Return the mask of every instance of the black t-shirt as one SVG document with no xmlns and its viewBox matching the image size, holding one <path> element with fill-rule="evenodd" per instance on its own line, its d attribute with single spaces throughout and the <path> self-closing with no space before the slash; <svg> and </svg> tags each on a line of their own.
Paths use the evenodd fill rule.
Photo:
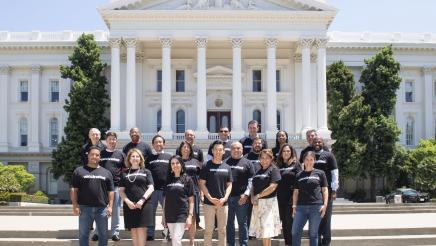
<svg viewBox="0 0 436 246">
<path fill-rule="evenodd" d="M 95 146 L 101 150 L 99 151 L 102 151 L 108 147 L 99 140 L 96 145 L 92 145 L 92 143 L 88 142 L 88 143 L 82 146 L 81 158 L 83 165 L 87 165 L 88 164 L 88 160 L 87 158 L 89 150 L 90 147 Z"/>
<path fill-rule="evenodd" d="M 290 202 L 290 201 L 292 197 L 293 190 L 296 184 L 296 177 L 298 173 L 302 171 L 301 164 L 297 161 L 296 161 L 289 166 L 279 167 L 281 178 L 282 179 L 278 182 L 277 191 L 277 195 L 281 198 L 282 198 Z"/>
<path fill-rule="evenodd" d="M 113 177 L 114 185 L 115 186 L 119 186 L 119 184 L 122 172 L 125 167 L 124 162 L 124 154 L 119 150 L 109 151 L 106 149 L 101 152 L 100 165 L 110 171 Z"/>
<path fill-rule="evenodd" d="M 309 151 L 315 151 L 315 150 L 313 146 L 310 145 L 306 147 L 301 151 L 299 160 L 301 164 L 302 163 L 304 162 L 304 154 Z M 329 151 L 328 147 L 327 146 L 323 146 L 323 150 L 325 151 Z"/>
<path fill-rule="evenodd" d="M 332 176 L 331 171 L 337 169 L 338 169 L 337 163 L 334 155 L 330 152 L 324 150 L 320 150 L 320 151 L 315 153 L 316 155 L 316 159 L 315 163 L 314 168 L 324 171 L 325 174 L 327 179 L 328 186 L 331 190 Z"/>
<path fill-rule="evenodd" d="M 249 160 L 255 172 L 256 172 L 261 169 L 260 161 L 259 158 L 260 152 L 258 153 L 256 153 L 252 151 L 245 155 L 244 156 L 245 158 Z"/>
<path fill-rule="evenodd" d="M 224 160 L 230 157 L 231 155 L 231 143 L 233 143 L 229 140 L 225 141 L 223 141 L 224 145 L 224 151 L 225 151 L 223 156 L 222 159 Z M 213 143 L 211 143 L 208 150 L 208 155 L 212 156 L 213 157 L 212 149 Z"/>
<path fill-rule="evenodd" d="M 267 168 L 258 170 L 255 174 L 252 181 L 253 187 L 254 195 L 256 195 L 260 193 L 265 189 L 272 183 L 277 183 L 281 179 L 280 172 L 278 168 L 272 164 Z M 259 199 L 263 199 L 275 197 L 277 193 L 277 189 L 269 195 L 261 198 Z"/>
<path fill-rule="evenodd" d="M 202 163 L 200 163 L 197 159 L 193 158 L 188 160 L 183 160 L 185 164 L 185 166 L 186 174 L 192 179 L 194 187 L 194 191 L 196 192 L 200 192 L 200 190 L 198 184 L 198 178 L 200 171 L 202 167 Z"/>
<path fill-rule="evenodd" d="M 273 155 L 275 160 L 279 159 L 278 158 L 278 155 L 280 150 L 280 146 L 274 146 L 276 147 L 272 148 Z"/>
<path fill-rule="evenodd" d="M 194 189 L 193 182 L 191 178 L 184 174 L 182 177 L 177 178 L 173 178 L 166 184 L 165 191 L 165 217 L 166 223 L 185 223 L 189 212 L 189 200 L 188 198 L 194 195 Z"/>
<path fill-rule="evenodd" d="M 239 159 L 234 159 L 231 157 L 224 162 L 227 164 L 231 167 L 233 180 L 232 187 L 231 195 L 229 196 L 239 196 L 245 192 L 247 188 L 248 184 L 248 180 L 255 174 L 254 169 L 251 164 L 249 160 L 243 157 Z"/>
<path fill-rule="evenodd" d="M 137 143 L 129 142 L 129 143 L 125 145 L 123 149 L 123 153 L 127 156 L 128 151 L 133 148 L 135 148 L 139 149 L 142 153 L 144 157 L 144 158 L 146 161 L 148 157 L 152 155 L 152 151 L 150 145 L 147 144 L 147 143 L 140 141 Z"/>
<path fill-rule="evenodd" d="M 85 205 L 95 207 L 104 207 L 108 205 L 109 201 L 108 192 L 114 191 L 113 179 L 112 174 L 107 169 L 100 167 L 96 168 L 92 168 L 88 166 L 80 166 L 75 169 L 73 173 L 72 180 L 72 187 L 78 189 L 78 205 Z"/>
<path fill-rule="evenodd" d="M 128 199 L 135 203 L 141 199 L 148 188 L 149 185 L 153 185 L 153 180 L 150 170 L 142 168 L 138 169 L 130 169 L 130 168 L 122 173 L 122 177 L 120 181 L 120 187 L 125 187 L 125 193 Z M 126 206 L 128 205 L 123 205 Z"/>
<path fill-rule="evenodd" d="M 192 145 L 193 157 L 194 158 L 201 162 L 202 163 L 204 162 L 203 151 L 196 145 Z M 180 154 L 177 148 L 176 153 L 176 155 L 180 155 L 181 157 L 181 152 Z"/>
<path fill-rule="evenodd" d="M 214 164 L 210 159 L 206 164 L 201 170 L 199 179 L 206 181 L 206 186 L 210 194 L 213 198 L 222 199 L 225 195 L 228 182 L 232 182 L 233 180 L 230 166 L 223 162 L 224 163 L 218 164 Z M 205 197 L 204 203 L 210 205 L 214 205 Z M 224 204 L 227 205 L 227 202 Z"/>
<path fill-rule="evenodd" d="M 327 180 L 325 174 L 322 170 L 314 169 L 311 172 L 303 171 L 297 174 L 297 180 L 296 187 L 299 191 L 297 205 L 310 205 L 323 204 L 322 187 L 327 187 Z"/>
<path fill-rule="evenodd" d="M 150 170 L 153 178 L 154 184 L 154 189 L 157 190 L 164 190 L 164 189 L 166 182 L 169 165 L 169 161 L 172 156 L 171 154 L 167 153 L 160 153 L 158 154 L 153 154 L 148 158 L 147 163 L 148 163 L 145 167 Z"/>
<path fill-rule="evenodd" d="M 244 137 L 238 141 L 242 144 L 243 148 L 243 154 L 245 155 L 249 153 L 252 149 L 253 139 L 249 136 L 245 137 Z M 267 142 L 263 139 L 262 140 L 262 149 L 264 149 L 268 148 L 267 146 Z"/>
</svg>

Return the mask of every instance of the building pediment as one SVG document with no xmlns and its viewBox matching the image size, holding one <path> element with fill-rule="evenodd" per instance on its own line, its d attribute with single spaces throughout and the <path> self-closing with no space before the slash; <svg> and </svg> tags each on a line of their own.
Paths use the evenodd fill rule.
<svg viewBox="0 0 436 246">
<path fill-rule="evenodd" d="M 103 10 L 207 10 L 277 10 L 300 11 L 337 11 L 335 8 L 321 1 L 313 0 L 118 0 L 102 6 L 98 9 Z"/>
</svg>

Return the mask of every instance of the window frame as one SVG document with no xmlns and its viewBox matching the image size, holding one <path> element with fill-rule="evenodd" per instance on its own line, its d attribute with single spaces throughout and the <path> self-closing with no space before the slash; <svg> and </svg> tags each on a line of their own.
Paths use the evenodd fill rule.
<svg viewBox="0 0 436 246">
<path fill-rule="evenodd" d="M 53 79 L 49 81 L 50 90 L 49 93 L 50 93 L 49 100 L 52 103 L 56 103 L 60 101 L 60 84 L 59 80 Z M 53 86 L 54 83 L 57 83 L 57 91 L 53 90 L 54 87 Z M 55 96 L 56 94 L 57 98 L 55 98 L 54 94 Z M 56 99 L 58 100 L 55 100 Z"/>
<path fill-rule="evenodd" d="M 59 143 L 59 122 L 58 118 L 54 117 L 51 117 L 49 120 L 49 147 L 56 147 Z M 53 128 L 54 125 L 55 127 Z M 54 124 L 55 122 L 55 125 Z"/>
<path fill-rule="evenodd" d="M 186 129 L 186 114 L 185 110 L 181 109 L 180 109 L 176 111 L 176 133 L 184 133 Z M 179 119 L 179 113 L 183 113 L 183 120 L 181 119 Z M 182 122 L 178 121 L 181 120 L 182 120 Z M 181 115 L 180 117 L 182 117 Z"/>
<path fill-rule="evenodd" d="M 19 101 L 22 102 L 29 102 L 29 80 L 25 79 L 20 79 L 19 82 Z M 24 88 L 23 86 L 24 82 L 26 85 Z M 27 89 L 25 90 L 23 90 L 23 88 Z M 25 98 L 25 100 L 22 99 Z"/>
<path fill-rule="evenodd" d="M 176 69 L 175 72 L 175 77 L 176 85 L 175 83 L 176 88 L 176 92 L 185 92 L 186 90 L 186 73 L 185 69 Z M 183 75 L 183 79 L 180 79 L 179 81 L 178 74 L 178 73 L 182 73 Z"/>
<path fill-rule="evenodd" d="M 252 69 L 252 92 L 262 92 L 262 70 L 260 69 Z M 255 80 L 255 73 L 259 73 L 259 79 L 257 79 Z"/>
<path fill-rule="evenodd" d="M 26 117 L 21 117 L 19 120 L 19 125 L 18 132 L 19 134 L 18 143 L 20 147 L 27 147 L 29 143 L 28 140 L 28 121 Z"/>
</svg>

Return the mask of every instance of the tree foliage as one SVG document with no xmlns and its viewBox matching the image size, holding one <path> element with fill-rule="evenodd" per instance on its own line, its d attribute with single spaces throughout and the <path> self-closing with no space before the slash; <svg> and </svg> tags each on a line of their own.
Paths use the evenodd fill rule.
<svg viewBox="0 0 436 246">
<path fill-rule="evenodd" d="M 14 192 L 23 191 L 27 192 L 34 185 L 35 181 L 35 177 L 26 170 L 24 166 L 18 165 L 2 165 L 0 162 L 0 192 Z"/>
<path fill-rule="evenodd" d="M 408 169 L 410 175 L 414 177 L 415 186 L 420 189 L 434 192 L 436 189 L 436 140 L 432 139 L 430 140 L 421 140 L 418 145 L 416 149 L 410 151 L 413 161 L 412 165 Z"/>
<path fill-rule="evenodd" d="M 64 175 L 64 180 L 69 181 L 73 170 L 81 164 L 80 156 L 82 145 L 86 142 L 89 129 L 94 127 L 104 131 L 109 127 L 109 121 L 105 115 L 105 111 L 109 106 L 108 96 L 105 88 L 107 80 L 103 73 L 107 65 L 100 60 L 101 49 L 95 41 L 93 35 L 89 34 L 83 34 L 77 39 L 77 44 L 69 58 L 71 66 L 60 66 L 60 69 L 62 78 L 67 78 L 73 81 L 69 95 L 69 99 L 65 100 L 64 110 L 68 113 L 68 118 L 64 129 L 65 135 L 55 151 L 53 151 L 53 169 L 55 177 L 59 177 Z"/>
</svg>

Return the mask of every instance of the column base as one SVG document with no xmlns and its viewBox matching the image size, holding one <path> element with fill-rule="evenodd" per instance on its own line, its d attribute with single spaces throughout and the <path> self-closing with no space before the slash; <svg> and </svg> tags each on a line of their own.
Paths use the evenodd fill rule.
<svg viewBox="0 0 436 246">
<path fill-rule="evenodd" d="M 200 139 L 207 140 L 209 135 L 209 132 L 206 130 L 196 130 L 195 133 L 195 137 L 196 139 Z"/>
<path fill-rule="evenodd" d="M 309 130 L 313 129 L 312 127 L 308 126 L 307 127 L 303 127 L 303 129 L 301 131 L 301 139 L 306 140 L 306 132 Z"/>
<path fill-rule="evenodd" d="M 319 128 L 317 131 L 317 135 L 322 138 L 326 140 L 332 139 L 331 138 L 331 131 L 327 128 L 323 127 L 325 128 Z"/>
<path fill-rule="evenodd" d="M 1 143 L 0 144 L 0 152 L 8 152 L 9 150 L 9 144 L 5 142 Z"/>
<path fill-rule="evenodd" d="M 269 140 L 275 140 L 276 138 L 277 130 L 267 130 L 266 133 L 266 139 Z"/>
<path fill-rule="evenodd" d="M 245 132 L 242 130 L 232 130 L 231 133 L 231 139 L 237 141 L 245 136 Z"/>
<path fill-rule="evenodd" d="M 168 140 L 174 139 L 173 138 L 173 132 L 170 130 L 162 130 L 158 132 L 159 135 Z"/>
</svg>

